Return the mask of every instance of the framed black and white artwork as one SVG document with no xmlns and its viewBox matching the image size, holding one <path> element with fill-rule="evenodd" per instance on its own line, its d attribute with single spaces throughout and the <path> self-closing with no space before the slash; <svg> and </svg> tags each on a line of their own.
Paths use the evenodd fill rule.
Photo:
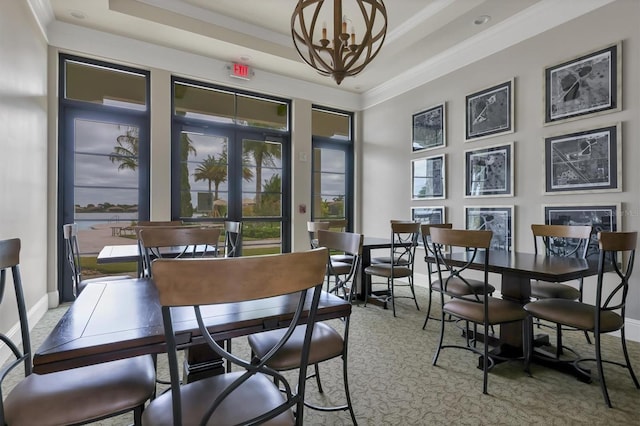
<svg viewBox="0 0 640 426">
<path fill-rule="evenodd" d="M 466 105 L 465 120 L 465 141 L 473 140 L 508 133 L 512 133 L 514 129 L 513 121 L 514 115 L 513 107 L 514 103 L 514 79 L 479 91 L 466 96 L 465 101 Z"/>
<path fill-rule="evenodd" d="M 622 103 L 622 55 L 621 42 L 614 44 L 546 68 L 544 72 L 544 97 L 545 103 L 544 121 L 547 125 L 609 112 L 620 111 Z"/>
<path fill-rule="evenodd" d="M 441 224 L 445 223 L 445 206 L 426 206 L 424 207 L 411 207 L 411 220 L 414 221 L 426 224 Z"/>
<path fill-rule="evenodd" d="M 593 227 L 590 242 L 587 251 L 587 257 L 597 258 L 599 250 L 598 248 L 597 233 L 601 231 L 618 231 L 621 227 L 621 203 L 587 203 L 583 204 L 544 205 L 544 217 L 545 224 L 558 225 L 589 225 Z"/>
<path fill-rule="evenodd" d="M 412 173 L 412 200 L 437 199 L 442 199 L 446 198 L 446 194 L 445 189 L 446 185 L 445 178 L 445 153 L 438 155 L 412 160 L 412 165 L 411 169 Z"/>
<path fill-rule="evenodd" d="M 446 146 L 446 127 L 445 104 L 443 103 L 412 115 L 412 151 L 414 152 L 442 147 Z"/>
<path fill-rule="evenodd" d="M 590 192 L 610 192 L 621 191 L 622 170 L 620 130 L 621 124 L 617 124 L 555 136 L 545 138 L 545 193 L 552 194 Z"/>
<path fill-rule="evenodd" d="M 514 206 L 479 206 L 471 207 L 465 206 L 465 228 L 471 230 L 489 230 L 493 232 L 490 249 L 504 251 L 512 251 L 514 247 L 513 230 L 515 229 L 514 224 Z"/>
<path fill-rule="evenodd" d="M 486 197 L 513 196 L 513 143 L 508 143 L 475 149 L 465 150 L 465 197 Z"/>
</svg>

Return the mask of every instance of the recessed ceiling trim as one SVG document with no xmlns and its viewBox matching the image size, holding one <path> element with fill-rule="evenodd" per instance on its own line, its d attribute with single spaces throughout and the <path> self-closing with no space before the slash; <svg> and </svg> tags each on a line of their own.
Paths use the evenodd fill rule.
<svg viewBox="0 0 640 426">
<path fill-rule="evenodd" d="M 437 0 L 433 2 L 399 26 L 394 30 L 389 32 L 385 38 L 385 42 L 387 46 L 399 40 L 403 36 L 411 31 L 446 8 L 453 5 L 457 0 Z"/>
<path fill-rule="evenodd" d="M 242 33 L 264 40 L 279 44 L 283 46 L 291 47 L 291 40 L 289 34 L 285 35 L 242 21 L 207 10 L 182 1 L 168 0 L 136 0 L 138 2 L 163 9 L 211 24 L 225 28 L 232 31 L 237 31 L 238 28 L 242 28 Z M 126 1 L 130 2 L 132 0 L 110 0 L 110 8 L 112 10 L 111 4 L 117 1 Z"/>
<path fill-rule="evenodd" d="M 473 37 L 403 73 L 362 94 L 363 109 L 369 108 L 436 79 L 450 72 L 454 71 L 544 32 L 564 23 L 617 0 L 585 0 L 578 2 L 565 2 L 554 0 L 542 0 L 519 13 L 507 20 L 490 27 Z"/>
<path fill-rule="evenodd" d="M 36 20 L 38 26 L 46 41 L 48 42 L 48 38 L 47 29 L 50 23 L 54 21 L 55 17 L 52 6 L 48 0 L 28 0 L 28 4 Z"/>
</svg>

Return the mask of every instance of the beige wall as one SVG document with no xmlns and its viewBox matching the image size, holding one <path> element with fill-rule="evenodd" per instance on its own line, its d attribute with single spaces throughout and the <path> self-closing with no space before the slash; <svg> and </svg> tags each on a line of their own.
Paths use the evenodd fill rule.
<svg viewBox="0 0 640 426">
<path fill-rule="evenodd" d="M 575 203 L 622 203 L 622 230 L 640 230 L 640 192 L 638 188 L 640 169 L 636 164 L 640 154 L 640 86 L 639 31 L 640 1 L 620 0 L 600 9 L 388 101 L 364 111 L 362 158 L 362 230 L 366 235 L 387 236 L 389 219 L 409 219 L 411 206 L 446 205 L 446 219 L 457 227 L 464 227 L 464 206 L 501 205 L 515 205 L 515 250 L 533 251 L 530 224 L 543 222 L 542 204 Z M 621 40 L 623 41 L 623 111 L 550 126 L 543 126 L 543 68 Z M 617 122 L 622 122 L 622 192 L 576 195 L 543 195 L 543 137 Z M 464 150 L 514 141 L 515 197 L 464 199 Z M 464 143 L 464 125 L 465 95 L 515 77 L 515 133 Z M 446 153 L 447 199 L 411 202 L 410 167 L 412 159 L 442 153 Z M 413 155 L 411 151 L 411 114 L 442 102 L 447 102 L 447 144 L 445 148 Z M 636 320 L 640 319 L 640 273 L 635 273 L 628 315 Z M 416 270 L 424 274 L 426 267 L 421 263 Z M 594 288 L 588 285 L 588 293 Z"/>
<path fill-rule="evenodd" d="M 21 269 L 27 306 L 29 310 L 31 324 L 35 323 L 47 309 L 46 287 L 48 279 L 55 279 L 47 274 L 47 252 L 48 248 L 47 229 L 47 179 L 48 157 L 47 132 L 47 45 L 26 3 L 12 1 L 3 3 L 0 19 L 0 124 L 0 239 L 20 238 L 22 243 L 21 256 Z M 18 323 L 11 278 L 9 278 L 6 296 L 0 308 L 0 330 L 5 332 Z"/>
</svg>

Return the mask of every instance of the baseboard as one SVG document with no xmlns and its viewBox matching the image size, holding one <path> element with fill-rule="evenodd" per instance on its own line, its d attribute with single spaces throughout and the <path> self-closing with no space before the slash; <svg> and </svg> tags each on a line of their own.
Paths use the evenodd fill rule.
<svg viewBox="0 0 640 426">
<path fill-rule="evenodd" d="M 48 309 L 49 301 L 49 295 L 44 295 L 27 313 L 30 332 L 38 322 L 44 316 Z M 22 344 L 20 325 L 18 319 L 15 324 L 6 332 L 7 337 L 17 344 Z M 12 354 L 11 350 L 5 345 L 0 348 L 0 365 L 4 364 Z M 32 352 L 38 348 L 32 347 Z"/>
<path fill-rule="evenodd" d="M 625 334 L 627 341 L 631 341 L 640 342 L 640 320 L 633 319 L 627 318 L 625 321 Z M 426 274 L 414 274 L 414 281 L 416 287 L 427 288 L 428 279 Z M 620 337 L 620 332 L 618 331 L 616 332 L 610 333 L 610 335 Z M 494 295 L 497 297 L 501 297 L 500 293 L 496 292 Z"/>
</svg>

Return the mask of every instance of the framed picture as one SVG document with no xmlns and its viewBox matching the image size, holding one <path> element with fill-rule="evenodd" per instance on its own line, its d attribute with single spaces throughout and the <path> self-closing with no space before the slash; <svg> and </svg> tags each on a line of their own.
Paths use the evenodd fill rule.
<svg viewBox="0 0 640 426">
<path fill-rule="evenodd" d="M 513 111 L 514 97 L 513 92 L 514 80 L 512 80 L 487 88 L 478 92 L 467 95 L 465 99 L 466 106 L 465 119 L 465 141 L 477 139 L 506 133 L 510 133 L 514 132 L 513 119 L 514 114 Z"/>
<path fill-rule="evenodd" d="M 614 125 L 545 138 L 545 193 L 551 194 L 585 192 L 610 192 L 621 191 L 622 173 L 621 154 L 620 123 Z"/>
<path fill-rule="evenodd" d="M 591 238 L 587 252 L 587 257 L 597 258 L 599 252 L 597 238 L 597 233 L 601 231 L 618 231 L 621 227 L 621 203 L 614 203 L 602 204 L 594 203 L 592 204 L 580 204 L 548 205 L 544 206 L 544 216 L 545 224 L 560 225 L 589 225 L 593 226 Z"/>
<path fill-rule="evenodd" d="M 581 118 L 597 114 L 620 111 L 622 103 L 622 66 L 621 59 L 622 51 L 620 42 L 544 69 L 544 83 L 545 125 Z"/>
<path fill-rule="evenodd" d="M 412 151 L 414 152 L 446 146 L 445 113 L 445 104 L 443 103 L 412 115 Z"/>
<path fill-rule="evenodd" d="M 513 236 L 514 222 L 513 214 L 514 206 L 487 206 L 469 207 L 465 206 L 465 228 L 471 230 L 491 230 L 493 233 L 490 249 L 504 251 L 511 251 L 514 246 Z"/>
<path fill-rule="evenodd" d="M 429 206 L 425 207 L 411 207 L 411 220 L 419 222 L 425 224 L 441 224 L 445 223 L 445 206 Z M 418 248 L 424 248 L 422 238 L 418 238 Z"/>
<path fill-rule="evenodd" d="M 442 154 L 434 156 L 412 160 L 412 200 L 433 199 L 444 199 L 446 195 L 445 192 L 445 154 Z"/>
<path fill-rule="evenodd" d="M 445 206 L 426 206 L 424 207 L 411 207 L 411 220 L 426 224 L 441 224 L 445 223 Z"/>
<path fill-rule="evenodd" d="M 497 145 L 477 149 L 465 150 L 465 197 L 508 196 L 513 196 L 513 143 L 507 143 L 509 144 Z"/>
</svg>

